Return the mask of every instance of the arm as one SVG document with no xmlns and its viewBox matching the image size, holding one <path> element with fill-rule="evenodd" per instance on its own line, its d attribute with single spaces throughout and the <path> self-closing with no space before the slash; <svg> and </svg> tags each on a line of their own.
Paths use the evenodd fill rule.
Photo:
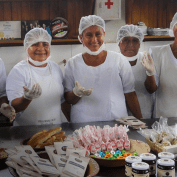
<svg viewBox="0 0 177 177">
<path fill-rule="evenodd" d="M 157 89 L 157 85 L 155 79 L 155 69 L 154 62 L 150 54 L 145 52 L 143 56 L 143 58 L 141 62 L 141 63 L 144 67 L 146 71 L 147 76 L 144 84 L 146 89 L 150 94 L 154 93 Z"/>
<path fill-rule="evenodd" d="M 17 113 L 20 112 L 24 111 L 29 105 L 30 104 L 32 100 L 29 100 L 25 98 L 24 97 L 23 95 L 22 97 L 14 99 L 13 101 L 12 99 L 11 105 L 13 106 Z"/>
<path fill-rule="evenodd" d="M 139 119 L 143 118 L 142 117 L 142 114 L 140 108 L 140 107 L 136 93 L 137 92 L 129 92 L 131 93 L 127 93 L 123 94 L 125 95 L 126 102 L 128 107 L 132 113 L 134 117 L 138 118 Z"/>
<path fill-rule="evenodd" d="M 156 81 L 155 80 L 155 76 L 153 75 L 151 76 L 147 76 L 144 84 L 146 89 L 150 94 L 154 93 L 157 89 Z"/>
<path fill-rule="evenodd" d="M 23 88 L 24 90 L 24 95 L 22 97 L 16 98 L 15 99 L 11 101 L 11 105 L 13 106 L 16 111 L 16 112 L 20 112 L 25 110 L 28 107 L 32 100 L 37 98 L 41 96 L 42 92 L 42 90 L 39 84 L 37 83 L 38 84 L 34 84 L 32 87 L 32 89 L 28 89 L 28 88 L 24 86 Z"/>
<path fill-rule="evenodd" d="M 85 88 L 80 85 L 78 81 L 75 82 L 75 88 L 74 86 L 73 91 L 67 92 L 65 92 L 64 96 L 68 103 L 72 104 L 76 104 L 81 98 L 81 97 L 86 96 L 88 96 L 92 93 L 93 89 L 94 88 L 91 88 L 87 90 L 85 90 Z"/>
<path fill-rule="evenodd" d="M 63 113 L 68 121 L 69 123 L 70 121 L 70 116 L 71 108 L 71 104 L 70 104 L 65 101 L 65 103 L 64 101 L 61 105 L 61 109 Z"/>
<path fill-rule="evenodd" d="M 77 103 L 81 98 L 81 97 L 75 95 L 73 91 L 69 91 L 71 92 L 65 92 L 64 96 L 66 101 L 71 104 L 73 105 Z"/>
</svg>

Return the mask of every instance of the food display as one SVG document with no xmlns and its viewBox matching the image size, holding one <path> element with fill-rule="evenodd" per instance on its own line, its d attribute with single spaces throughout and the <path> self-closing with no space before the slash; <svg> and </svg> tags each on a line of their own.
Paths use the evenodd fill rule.
<svg viewBox="0 0 177 177">
<path fill-rule="evenodd" d="M 152 126 L 152 129 L 148 129 L 140 130 L 139 133 L 146 138 L 147 143 L 151 148 L 151 149 L 157 153 L 162 152 L 170 152 L 176 154 L 177 152 L 177 125 L 173 126 L 168 126 L 167 122 L 168 120 L 168 118 L 164 118 L 162 116 L 159 120 L 159 122 L 155 121 Z"/>
<path fill-rule="evenodd" d="M 119 166 L 124 166 L 125 164 L 125 158 L 128 156 L 137 156 L 142 153 L 150 152 L 150 148 L 149 145 L 143 142 L 142 141 L 129 139 L 127 133 L 129 131 L 128 127 L 124 125 L 117 126 L 115 123 L 115 127 L 111 127 L 107 125 L 102 128 L 98 126 L 97 127 L 88 125 L 83 128 L 78 129 L 74 131 L 72 135 L 68 135 L 67 140 L 73 141 L 74 147 L 79 148 L 84 147 L 86 150 L 87 157 L 89 155 L 96 160 L 99 164 L 99 165 L 106 166 L 112 166 L 110 162 L 109 160 L 117 160 L 117 164 L 115 161 L 112 165 Z M 109 162 L 104 161 L 108 160 Z"/>
<path fill-rule="evenodd" d="M 45 146 L 52 145 L 53 145 L 55 141 L 56 142 L 64 141 L 65 137 L 66 139 L 65 132 L 60 130 L 62 130 L 62 128 L 60 127 L 56 127 L 58 128 L 51 129 L 47 131 L 48 130 L 43 130 L 35 134 L 31 137 L 27 143 L 27 145 L 29 145 L 34 148 L 44 148 Z"/>
<path fill-rule="evenodd" d="M 43 151 L 36 153 L 30 145 L 17 146 L 16 145 L 14 149 L 7 149 L 8 157 L 9 157 L 6 163 L 10 168 L 9 168 L 12 175 L 16 177 L 20 176 L 18 177 L 24 176 L 22 177 L 31 176 L 39 177 L 46 176 L 46 177 L 73 176 L 81 177 L 88 176 L 92 176 L 96 175 L 99 171 L 99 167 L 97 163 L 92 159 L 90 158 L 85 156 L 85 153 L 79 154 L 74 153 L 77 151 L 78 152 L 83 150 L 84 149 L 80 149 L 72 148 L 68 151 L 68 147 L 73 147 L 73 146 L 72 142 L 66 141 L 68 142 L 54 142 L 54 146 L 45 146 L 46 151 Z M 65 153 L 69 154 L 67 156 L 63 154 L 63 150 Z M 72 152 L 68 153 L 71 149 L 72 149 Z M 62 151 L 59 150 L 62 148 Z"/>
</svg>

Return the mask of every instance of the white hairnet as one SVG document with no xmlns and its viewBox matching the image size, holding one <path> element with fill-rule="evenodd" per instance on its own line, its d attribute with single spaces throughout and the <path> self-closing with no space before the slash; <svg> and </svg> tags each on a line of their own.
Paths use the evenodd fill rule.
<svg viewBox="0 0 177 177">
<path fill-rule="evenodd" d="M 25 51 L 27 51 L 28 48 L 32 45 L 38 42 L 46 42 L 50 44 L 48 45 L 51 45 L 51 41 L 52 39 L 50 35 L 47 31 L 42 28 L 35 28 L 31 30 L 25 35 L 24 44 Z"/>
<path fill-rule="evenodd" d="M 174 14 L 176 15 L 174 15 L 170 24 L 170 28 L 172 31 L 174 26 L 177 22 L 177 13 Z"/>
<path fill-rule="evenodd" d="M 135 37 L 139 39 L 140 43 L 143 41 L 144 37 L 144 35 L 142 31 L 135 25 L 131 24 L 132 25 L 125 25 L 121 27 L 118 31 L 117 36 L 117 40 L 118 44 L 124 37 Z"/>
<path fill-rule="evenodd" d="M 83 17 L 82 17 L 80 21 L 79 28 L 79 34 L 81 35 L 85 29 L 93 25 L 95 25 L 101 27 L 104 31 L 105 33 L 105 24 L 104 20 L 100 17 L 95 15 L 91 15 Z"/>
</svg>

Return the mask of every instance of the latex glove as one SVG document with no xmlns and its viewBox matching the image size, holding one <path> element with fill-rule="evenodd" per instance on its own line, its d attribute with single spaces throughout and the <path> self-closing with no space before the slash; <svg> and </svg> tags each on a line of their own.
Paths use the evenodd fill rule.
<svg viewBox="0 0 177 177">
<path fill-rule="evenodd" d="M 24 98 L 28 99 L 29 100 L 30 100 L 40 97 L 42 93 L 42 90 L 39 84 L 38 83 L 33 85 L 31 90 L 30 90 L 25 86 L 23 87 L 24 91 Z"/>
<path fill-rule="evenodd" d="M 88 96 L 92 93 L 93 89 L 94 88 L 91 88 L 87 90 L 85 90 L 85 88 L 80 85 L 78 81 L 75 82 L 75 87 L 73 89 L 74 94 L 79 97 Z"/>
<path fill-rule="evenodd" d="M 146 74 L 149 76 L 151 76 L 155 74 L 155 69 L 154 62 L 150 54 L 148 53 L 150 52 L 146 53 L 148 52 L 144 52 L 142 61 L 141 62 L 141 63 L 144 67 L 146 71 Z"/>
<path fill-rule="evenodd" d="M 3 115 L 9 118 L 10 122 L 12 122 L 15 118 L 16 115 L 15 110 L 13 107 L 6 103 L 3 103 L 1 106 L 0 111 Z"/>
</svg>

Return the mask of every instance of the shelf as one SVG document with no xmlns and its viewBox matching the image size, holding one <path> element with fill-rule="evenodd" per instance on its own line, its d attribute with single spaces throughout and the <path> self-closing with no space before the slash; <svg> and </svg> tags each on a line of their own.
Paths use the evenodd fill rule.
<svg viewBox="0 0 177 177">
<path fill-rule="evenodd" d="M 65 45 L 76 44 L 80 44 L 79 40 L 77 39 L 53 39 L 52 41 L 52 45 Z M 23 40 L 8 40 L 6 41 L 0 41 L 0 47 L 4 47 L 15 46 L 23 46 Z"/>
<path fill-rule="evenodd" d="M 174 37 L 166 36 L 144 36 L 144 38 L 143 42 L 148 41 L 173 41 L 174 39 Z"/>
<path fill-rule="evenodd" d="M 64 45 L 77 44 L 81 44 L 78 39 L 53 39 L 52 41 L 52 45 Z M 173 41 L 174 39 L 174 37 L 166 36 L 145 36 L 143 42 L 148 41 Z M 23 46 L 23 40 L 8 40 L 6 41 L 0 41 L 0 47 L 4 47 L 17 46 Z"/>
</svg>

